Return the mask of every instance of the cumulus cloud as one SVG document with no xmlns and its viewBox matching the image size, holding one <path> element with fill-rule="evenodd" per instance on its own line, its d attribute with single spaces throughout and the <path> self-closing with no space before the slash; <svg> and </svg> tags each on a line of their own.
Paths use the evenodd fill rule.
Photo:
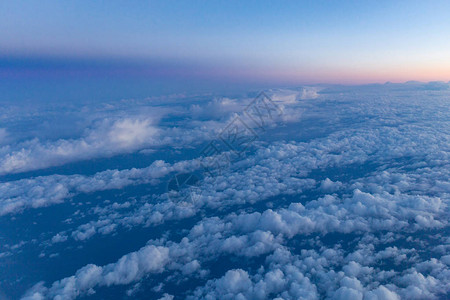
<svg viewBox="0 0 450 300">
<path fill-rule="evenodd" d="M 320 188 L 325 192 L 333 192 L 339 189 L 342 185 L 342 183 L 338 181 L 336 182 L 331 181 L 329 178 L 327 178 L 321 182 Z"/>
<path fill-rule="evenodd" d="M 81 295 L 89 293 L 93 287 L 107 285 L 128 284 L 140 278 L 145 274 L 152 273 L 159 273 L 164 271 L 164 267 L 169 261 L 169 253 L 168 248 L 151 246 L 146 246 L 135 252 L 126 255 L 121 258 L 115 263 L 109 264 L 101 267 L 91 264 L 84 267 L 77 271 L 75 275 L 54 283 L 49 289 L 44 288 L 41 282 L 39 283 L 26 293 L 23 299 L 42 299 L 43 296 L 51 298 L 57 297 L 63 299 L 73 299 Z"/>
<path fill-rule="evenodd" d="M 61 139 L 54 142 L 46 142 L 42 143 L 36 139 L 29 141 L 20 149 L 7 154 L 0 158 L 0 174 L 15 173 L 40 169 L 63 164 L 74 161 L 130 152 L 146 146 L 155 145 L 158 130 L 154 125 L 152 119 L 137 119 L 126 118 L 117 120 L 105 120 L 99 124 L 94 128 L 87 130 L 84 136 L 78 139 Z"/>
<path fill-rule="evenodd" d="M 119 189 L 129 185 L 138 184 L 149 183 L 156 179 L 161 178 L 172 172 L 188 172 L 193 171 L 200 167 L 197 160 L 183 161 L 173 164 L 169 164 L 161 160 L 157 160 L 147 167 L 138 169 L 108 170 L 96 173 L 92 176 L 76 175 L 56 175 L 42 176 L 30 179 L 24 179 L 2 183 L 0 183 L 0 216 L 5 214 L 16 213 L 27 208 L 37 208 L 59 203 L 77 194 L 113 189 Z"/>
<path fill-rule="evenodd" d="M 402 205 L 368 196 L 357 190 L 349 200 L 339 201 L 332 196 L 327 196 L 307 204 L 293 203 L 288 208 L 275 211 L 269 209 L 261 213 L 252 213 L 230 214 L 222 219 L 215 217 L 202 220 L 190 230 L 189 234 L 178 243 L 168 242 L 165 246 L 155 242 L 137 252 L 146 254 L 148 247 L 158 247 L 170 255 L 158 270 L 162 271 L 163 266 L 167 265 L 166 270 L 179 267 L 185 276 L 199 269 L 200 261 L 214 260 L 218 255 L 229 254 L 247 257 L 254 257 L 269 253 L 275 253 L 268 261 L 272 264 L 263 281 L 260 275 L 252 277 L 243 269 L 230 270 L 221 279 L 209 281 L 204 288 L 195 290 L 195 297 L 233 299 L 241 297 L 249 299 L 264 299 L 274 294 L 285 299 L 308 298 L 314 299 L 318 297 L 317 289 L 326 287 L 331 298 L 338 299 L 361 299 L 365 297 L 389 297 L 397 300 L 398 294 L 409 295 L 420 289 L 421 293 L 414 296 L 429 297 L 444 290 L 446 277 L 439 278 L 443 272 L 438 272 L 438 268 L 448 271 L 448 266 L 436 261 L 431 268 L 424 264 L 418 264 L 396 280 L 399 285 L 394 291 L 381 286 L 369 286 L 377 272 L 366 264 L 376 265 L 377 261 L 399 256 L 402 252 L 408 254 L 411 252 L 389 247 L 375 254 L 372 244 L 361 239 L 358 249 L 344 257 L 344 253 L 332 249 L 322 248 L 322 254 L 315 251 L 302 251 L 301 256 L 294 256 L 284 248 L 284 237 L 289 239 L 298 235 L 307 236 L 314 232 L 325 234 L 331 232 L 367 232 L 369 238 L 372 231 L 403 229 L 404 221 L 410 219 L 409 213 L 402 213 Z M 54 283 L 47 294 L 52 295 L 64 295 L 68 284 L 77 286 L 70 299 L 98 285 L 111 284 L 126 284 L 140 279 L 146 274 L 154 272 L 153 268 L 142 267 L 134 260 L 142 255 L 134 252 L 125 256 L 115 263 L 102 267 L 89 265 L 81 269 L 73 276 Z M 324 268 L 323 276 L 331 277 L 336 286 L 312 284 L 310 280 L 310 272 Z M 367 219 L 367 211 L 349 204 L 355 201 L 361 203 L 370 201 L 370 211 Z M 85 278 L 85 273 L 95 274 L 95 278 L 89 280 L 89 285 L 78 284 L 79 278 Z M 327 270 L 336 264 L 341 264 L 343 272 L 329 274 Z M 434 274 L 421 275 L 429 269 L 434 270 Z M 382 211 L 383 207 L 391 207 L 386 211 Z M 118 271 L 109 273 L 105 269 Z M 274 266 L 286 268 L 278 270 Z M 295 275 L 286 275 L 296 271 Z M 286 260 L 293 265 L 285 264 Z M 294 264 L 293 260 L 300 260 Z"/>
<path fill-rule="evenodd" d="M 65 235 L 56 234 L 56 235 L 52 237 L 51 241 L 53 242 L 51 243 L 56 243 L 63 242 L 67 240 L 67 236 Z"/>
<path fill-rule="evenodd" d="M 225 117 L 227 117 L 232 113 L 237 113 L 241 112 L 244 108 L 245 101 L 238 101 L 237 99 L 223 98 L 216 98 L 206 104 L 192 104 L 190 107 L 190 116 L 196 119 L 211 120 L 219 120 Z"/>
<path fill-rule="evenodd" d="M 176 283 L 199 276 L 206 279 L 185 293 L 192 299 L 431 299 L 447 298 L 450 289 L 448 221 L 449 189 L 448 118 L 439 112 L 449 104 L 439 97 L 430 97 L 414 88 L 414 98 L 410 98 L 412 88 L 404 86 L 392 95 L 394 88 L 387 86 L 365 88 L 334 87 L 337 91 L 331 100 L 325 94 L 333 92 L 332 87 L 312 101 L 304 100 L 305 118 L 320 118 L 321 135 L 300 138 L 296 141 L 273 141 L 258 146 L 252 154 L 233 164 L 218 176 L 205 178 L 199 182 L 200 193 L 197 201 L 188 205 L 168 199 L 166 194 L 148 196 L 138 201 L 128 199 L 103 206 L 99 205 L 93 210 L 98 219 L 92 218 L 48 237 L 55 244 L 71 237 L 73 242 L 86 241 L 98 234 L 110 234 L 122 226 L 130 230 L 135 226 L 157 226 L 166 233 L 149 242 L 143 247 L 105 265 L 90 264 L 81 266 L 72 275 L 48 284 L 39 283 L 26 293 L 24 297 L 63 297 L 70 299 L 96 292 L 98 287 L 121 285 L 128 289 L 155 274 L 164 274 L 165 282 Z M 150 171 L 139 169 L 115 171 L 80 179 L 72 186 L 63 184 L 65 194 L 84 192 L 101 188 L 121 187 L 175 171 L 174 166 L 161 162 Z M 139 134 L 128 139 L 119 134 L 114 143 L 125 145 L 139 143 Z M 152 290 L 160 297 L 171 298 L 174 292 L 161 286 Z M 4 189 L 12 195 L 21 195 L 20 186 L 12 184 Z M 234 263 L 209 273 L 220 259 Z M 279 100 L 295 107 L 287 91 Z M 118 126 L 118 132 L 136 125 L 132 122 Z M 379 95 L 389 92 L 385 98 L 374 101 L 373 90 Z M 289 140 L 300 127 L 287 128 Z M 190 221 L 165 224 L 168 220 L 180 220 L 194 216 Z M 295 101 L 302 97 L 299 90 L 294 90 Z M 102 185 L 91 184 L 95 178 L 103 180 Z M 199 109 L 197 118 L 201 119 L 203 113 Z M 220 108 L 225 104 L 215 103 Z"/>
<path fill-rule="evenodd" d="M 316 86 L 306 86 L 297 90 L 285 89 L 275 89 L 269 91 L 270 96 L 274 101 L 285 104 L 293 104 L 300 100 L 309 100 L 318 98 L 320 90 L 324 88 Z"/>
<path fill-rule="evenodd" d="M 241 163 L 244 168 L 215 178 L 207 178 L 200 183 L 195 205 L 186 207 L 172 201 L 166 201 L 155 205 L 147 203 L 141 207 L 125 214 L 115 210 L 102 212 L 99 221 L 93 221 L 76 229 L 71 236 L 79 240 L 84 240 L 93 236 L 96 232 L 107 233 L 114 232 L 118 225 L 128 226 L 160 224 L 168 220 L 190 217 L 197 213 L 203 205 L 215 208 L 239 204 L 252 203 L 282 194 L 295 194 L 315 186 L 315 180 L 297 178 L 297 174 L 305 174 L 317 168 L 327 168 L 365 162 L 370 156 L 380 162 L 398 157 L 398 147 L 411 142 L 416 136 L 409 134 L 400 135 L 397 131 L 387 129 L 382 131 L 346 131 L 333 134 L 324 139 L 317 139 L 307 143 L 276 143 L 266 148 L 261 149 Z M 327 216 L 313 216 L 324 221 L 321 228 L 325 228 L 326 221 L 348 231 L 359 228 L 367 228 L 371 226 L 386 228 L 395 224 L 403 227 L 396 214 L 414 216 L 414 223 L 419 227 L 442 227 L 442 223 L 433 219 L 433 214 L 443 209 L 442 202 L 438 197 L 431 197 L 383 194 L 385 190 L 395 188 L 400 192 L 418 193 L 417 188 L 412 192 L 411 187 L 422 187 L 422 192 L 432 189 L 438 192 L 445 192 L 445 188 L 438 188 L 435 184 L 437 178 L 449 172 L 437 165 L 433 174 L 428 170 L 420 176 L 422 181 L 420 186 L 411 181 L 408 185 L 404 184 L 418 176 L 402 173 L 402 181 L 398 182 L 399 175 L 385 171 L 352 184 L 353 197 L 344 199 L 346 205 L 341 209 L 342 213 L 353 212 L 359 217 L 341 224 L 336 222 L 333 214 L 338 213 L 329 205 L 341 200 L 329 196 L 312 202 L 308 205 L 314 209 L 323 205 L 328 207 Z M 109 186 L 110 172 L 103 175 L 97 175 L 80 185 L 81 191 L 86 185 L 95 191 Z M 320 189 L 325 193 L 335 192 L 342 187 L 342 183 L 325 178 L 320 184 Z M 161 164 L 152 166 L 152 170 L 166 174 L 171 170 L 187 170 L 190 163 L 192 169 L 193 162 L 180 163 L 183 167 L 171 167 Z M 128 170 L 114 173 L 127 184 L 129 180 Z M 404 147 L 408 154 L 428 152 L 425 147 L 417 147 L 413 150 Z M 142 176 L 155 177 L 148 175 L 146 171 L 138 169 L 132 172 L 135 179 Z M 384 218 L 383 222 L 369 223 L 366 217 L 375 217 Z M 95 179 L 100 177 L 102 185 L 98 188 Z M 111 185 L 111 188 L 122 186 L 119 181 L 113 180 L 119 185 Z M 305 230 L 311 227 L 307 222 L 303 224 Z M 411 209 L 407 214 L 405 209 Z"/>
<path fill-rule="evenodd" d="M 151 111 L 146 115 L 132 111 L 128 114 L 117 114 L 116 105 L 107 105 L 101 117 L 87 115 L 85 119 L 95 119 L 78 138 L 62 138 L 55 140 L 49 140 L 34 138 L 17 143 L 7 147 L 0 148 L 0 175 L 38 170 L 73 162 L 101 157 L 107 157 L 124 153 L 130 153 L 141 150 L 149 152 L 161 146 L 190 146 L 204 140 L 212 139 L 228 124 L 235 113 L 241 113 L 251 99 L 216 98 L 211 101 L 201 101 L 188 107 L 181 106 L 165 107 L 161 105 L 157 107 L 148 106 L 147 102 L 141 103 L 134 101 L 128 104 L 147 113 L 151 108 L 157 112 Z M 165 123 L 159 121 L 163 115 L 174 116 L 176 121 Z M 0 132 L 0 146 L 6 135 L 6 129 L 2 128 Z M 126 110 L 130 110 L 129 106 L 119 106 Z"/>
</svg>

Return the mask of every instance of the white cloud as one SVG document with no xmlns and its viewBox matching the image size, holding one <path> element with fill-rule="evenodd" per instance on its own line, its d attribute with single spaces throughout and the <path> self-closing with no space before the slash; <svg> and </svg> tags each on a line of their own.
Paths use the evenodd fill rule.
<svg viewBox="0 0 450 300">
<path fill-rule="evenodd" d="M 172 295 L 170 295 L 166 293 L 162 296 L 164 297 L 159 298 L 159 300 L 173 300 L 174 298 L 174 296 Z"/>
<path fill-rule="evenodd" d="M 395 292 L 391 291 L 385 287 L 384 286 L 380 286 L 372 291 L 367 292 L 365 295 L 365 299 L 370 300 L 400 300 L 400 298 Z"/>
<path fill-rule="evenodd" d="M 137 251 L 124 256 L 114 263 L 101 267 L 91 264 L 84 267 L 77 271 L 75 275 L 54 283 L 48 290 L 43 288 L 41 282 L 30 290 L 24 298 L 27 299 L 41 299 L 43 292 L 48 297 L 58 297 L 62 299 L 73 299 L 80 295 L 88 293 L 94 287 L 98 285 L 103 286 L 122 284 L 127 284 L 141 278 L 143 274 L 152 273 L 159 273 L 163 271 L 165 266 L 169 261 L 169 253 L 168 249 L 164 247 L 146 246 Z M 27 298 L 29 294 L 33 298 Z"/>
<path fill-rule="evenodd" d="M 449 188 L 448 147 L 448 119 L 435 108 L 449 104 L 437 97 L 403 99 L 404 93 L 393 99 L 374 100 L 356 88 L 350 88 L 350 95 L 335 94 L 333 101 L 327 101 L 324 93 L 313 101 L 304 101 L 306 117 L 320 117 L 320 128 L 328 128 L 324 136 L 289 142 L 272 142 L 215 177 L 207 177 L 199 183 L 201 192 L 196 203 L 189 205 L 170 200 L 163 194 L 141 199 L 99 206 L 93 211 L 99 218 L 49 236 L 59 240 L 65 236 L 84 241 L 97 233 L 110 234 L 120 227 L 151 226 L 196 215 L 200 219 L 194 226 L 179 224 L 161 229 L 177 229 L 176 239 L 169 233 L 148 242 L 146 246 L 104 266 L 90 264 L 80 268 L 73 275 L 54 282 L 47 287 L 38 283 L 27 295 L 51 297 L 65 296 L 69 299 L 90 293 L 101 286 L 136 284 L 153 274 L 162 272 L 167 282 L 177 282 L 186 278 L 207 275 L 207 267 L 225 256 L 240 266 L 224 266 L 215 277 L 206 278 L 206 283 L 186 292 L 193 299 L 403 299 L 438 298 L 448 294 L 450 278 L 448 252 L 450 241 L 444 234 L 448 227 Z M 173 171 L 175 166 L 160 162 L 151 172 L 138 169 L 119 171 L 106 171 L 93 177 L 77 179 L 75 188 L 63 184 L 67 194 L 123 186 Z M 114 141 L 121 145 L 140 143 L 138 130 L 136 135 Z M 20 195 L 20 185 L 12 184 L 4 189 L 12 195 Z M 36 195 L 46 195 L 46 190 L 35 189 Z M 162 285 L 153 290 L 164 294 Z M 264 201 L 270 201 L 271 209 L 264 206 Z M 135 128 L 132 122 L 121 127 Z M 95 179 L 102 183 L 92 185 Z"/>
<path fill-rule="evenodd" d="M 54 142 L 41 143 L 39 140 L 35 139 L 28 142 L 20 149 L 7 154 L 0 158 L 0 174 L 15 173 L 34 170 L 61 165 L 70 162 L 86 159 L 90 159 L 98 157 L 110 156 L 115 154 L 131 152 L 150 145 L 155 145 L 158 132 L 151 119 L 135 119 L 125 118 L 117 120 L 105 120 L 92 129 L 86 131 L 85 135 L 78 139 L 61 139 Z"/>
<path fill-rule="evenodd" d="M 119 189 L 129 185 L 146 183 L 150 183 L 154 180 L 165 176 L 172 172 L 189 172 L 199 168 L 199 164 L 197 160 L 185 161 L 169 164 L 157 159 L 148 167 L 139 169 L 109 170 L 96 173 L 92 176 L 74 175 L 56 175 L 42 176 L 34 178 L 0 183 L 0 216 L 5 214 L 16 213 L 27 208 L 37 208 L 59 203 L 77 194 L 113 189 Z"/>
<path fill-rule="evenodd" d="M 63 242 L 67 240 L 67 236 L 66 235 L 62 235 L 58 233 L 57 235 L 56 233 L 56 235 L 52 237 L 51 241 L 53 242 L 51 243 L 56 243 Z"/>
<path fill-rule="evenodd" d="M 338 181 L 336 182 L 331 181 L 329 178 L 327 178 L 321 182 L 320 188 L 325 192 L 334 192 L 339 189 L 342 185 L 342 183 Z"/>
<path fill-rule="evenodd" d="M 223 118 L 229 117 L 233 113 L 240 113 L 245 107 L 245 101 L 240 101 L 236 99 L 224 98 L 216 98 L 211 101 L 207 103 L 195 104 L 190 105 L 190 116 L 195 119 L 214 120 L 219 120 Z"/>
</svg>

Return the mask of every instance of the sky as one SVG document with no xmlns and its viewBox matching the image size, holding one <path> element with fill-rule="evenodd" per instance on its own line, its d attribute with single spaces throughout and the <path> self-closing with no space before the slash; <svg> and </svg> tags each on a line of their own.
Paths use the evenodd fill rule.
<svg viewBox="0 0 450 300">
<path fill-rule="evenodd" d="M 1 1 L 0 6 L 0 77 L 7 78 L 26 76 L 37 77 L 69 75 L 74 76 L 96 76 L 100 75 L 145 76 L 182 80 L 188 78 L 247 83 L 262 82 L 277 84 L 301 84 L 324 83 L 356 84 L 392 81 L 401 82 L 410 80 L 429 81 L 450 81 L 450 3 L 446 1 L 285 1 L 138 1 L 76 1 L 66 2 L 46 1 Z"/>
<path fill-rule="evenodd" d="M 7 299 L 222 299 L 341 299 L 345 300 L 402 299 L 450 299 L 450 1 L 290 1 L 18 1 L 0 1 L 0 300 Z"/>
</svg>

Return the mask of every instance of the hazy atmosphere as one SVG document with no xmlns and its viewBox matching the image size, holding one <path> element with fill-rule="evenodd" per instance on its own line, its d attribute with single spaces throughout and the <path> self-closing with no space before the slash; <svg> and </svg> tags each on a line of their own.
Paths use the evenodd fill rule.
<svg viewBox="0 0 450 300">
<path fill-rule="evenodd" d="M 154 299 L 165 300 L 188 299 L 338 299 L 347 300 L 450 299 L 450 3 L 446 1 L 43 1 L 2 1 L 0 9 L 0 299 Z"/>
</svg>

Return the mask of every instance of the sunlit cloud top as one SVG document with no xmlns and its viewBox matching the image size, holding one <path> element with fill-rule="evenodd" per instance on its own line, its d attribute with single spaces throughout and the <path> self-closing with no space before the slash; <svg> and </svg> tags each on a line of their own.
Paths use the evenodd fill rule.
<svg viewBox="0 0 450 300">
<path fill-rule="evenodd" d="M 140 2 L 110 1 L 106 2 L 84 1 L 70 2 L 48 1 L 9 1 L 0 3 L 0 53 L 4 74 L 27 68 L 26 62 L 41 60 L 80 62 L 80 69 L 87 63 L 92 68 L 108 65 L 107 70 L 120 65 L 119 72 L 163 74 L 167 76 L 196 76 L 295 83 L 354 83 L 417 80 L 450 80 L 450 1 L 380 1 L 376 2 L 298 1 L 287 2 L 263 1 L 225 1 L 160 1 Z M 10 60 L 25 62 L 20 67 Z"/>
</svg>

